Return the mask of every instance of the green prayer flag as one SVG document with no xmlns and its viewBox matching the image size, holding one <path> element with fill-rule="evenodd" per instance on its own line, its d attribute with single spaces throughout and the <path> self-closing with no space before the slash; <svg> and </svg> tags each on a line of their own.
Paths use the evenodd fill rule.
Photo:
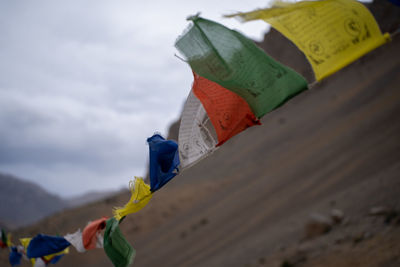
<svg viewBox="0 0 400 267">
<path fill-rule="evenodd" d="M 195 16 L 189 18 L 194 24 L 183 35 L 179 37 L 175 44 L 176 48 L 185 56 L 193 71 L 203 77 L 219 84 L 244 98 L 249 105 L 256 116 L 260 118 L 267 113 L 281 105 L 289 99 L 307 88 L 307 81 L 299 74 L 290 68 L 279 63 L 270 57 L 250 40 L 238 32 L 227 28 L 221 24 Z"/>
<path fill-rule="evenodd" d="M 114 217 L 109 219 L 108 219 L 106 223 L 106 227 L 104 235 L 104 249 L 107 255 L 113 263 L 115 267 L 125 267 L 130 265 L 133 261 L 135 255 L 135 251 L 133 248 L 124 237 L 121 232 L 119 226 L 119 222 Z"/>
</svg>

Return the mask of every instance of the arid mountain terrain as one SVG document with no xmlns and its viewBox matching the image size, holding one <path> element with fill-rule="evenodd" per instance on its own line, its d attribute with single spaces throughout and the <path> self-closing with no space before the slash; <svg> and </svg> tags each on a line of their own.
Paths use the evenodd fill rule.
<svg viewBox="0 0 400 267">
<path fill-rule="evenodd" d="M 39 186 L 31 182 L 25 181 L 13 176 L 0 173 L 0 210 L 2 226 L 7 229 L 14 229 L 19 226 L 28 225 L 58 211 L 62 210 L 68 206 L 67 203 L 57 196 L 49 193 Z"/>
<path fill-rule="evenodd" d="M 4 228 L 8 230 L 12 230 L 22 226 L 26 226 L 36 222 L 48 216 L 60 211 L 96 201 L 116 194 L 120 191 L 94 191 L 85 193 L 85 194 L 68 198 L 62 198 L 56 195 L 50 193 L 40 186 L 32 182 L 30 182 L 14 176 L 0 173 L 0 227 Z"/>
<path fill-rule="evenodd" d="M 154 195 L 148 206 L 136 214 L 129 215 L 121 224 L 121 230 L 137 252 L 133 266 L 241 266 L 245 267 L 262 266 L 282 267 L 299 266 L 371 266 L 400 266 L 400 55 L 400 36 L 396 35 L 391 42 L 375 50 L 294 98 L 280 108 L 266 115 L 262 120 L 262 125 L 251 128 L 230 140 L 212 155 L 176 177 Z M 15 230 L 14 239 L 44 233 L 53 235 L 70 233 L 85 226 L 87 222 L 104 215 L 111 216 L 112 207 L 122 205 L 130 198 L 127 191 L 105 200 L 59 213 L 31 226 Z M 293 60 L 292 67 L 312 81 L 313 77 L 306 62 L 302 65 L 302 53 L 291 56 L 287 49 L 293 45 L 274 30 L 270 32 L 260 46 L 277 59 L 282 55 L 282 62 Z M 59 262 L 57 266 L 113 266 L 101 248 L 80 255 L 72 248 L 70 253 Z M 0 250 L 0 266 L 7 266 L 7 254 Z M 169 138 L 176 138 L 179 123 L 173 123 Z M 398 8 L 387 3 L 390 13 Z M 286 52 L 273 54 L 274 49 Z M 384 31 L 393 30 L 383 27 Z M 26 261 L 23 266 L 30 266 Z"/>
</svg>

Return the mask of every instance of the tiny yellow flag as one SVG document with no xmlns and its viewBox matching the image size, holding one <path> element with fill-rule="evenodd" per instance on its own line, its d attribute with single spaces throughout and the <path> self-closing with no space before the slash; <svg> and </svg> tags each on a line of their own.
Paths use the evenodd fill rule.
<svg viewBox="0 0 400 267">
<path fill-rule="evenodd" d="M 13 244 L 11 240 L 12 240 L 12 235 L 13 234 L 9 233 L 7 235 L 7 245 L 10 249 L 11 246 L 13 246 Z"/>
<path fill-rule="evenodd" d="M 130 181 L 129 185 L 131 192 L 131 197 L 128 203 L 123 207 L 118 208 L 114 208 L 113 212 L 115 219 L 119 220 L 123 217 L 131 213 L 137 212 L 147 205 L 150 200 L 152 196 L 152 192 L 150 190 L 150 186 L 145 183 L 141 177 L 135 177 L 135 181 Z"/>
<path fill-rule="evenodd" d="M 53 257 L 64 254 L 68 254 L 69 252 L 69 247 L 65 248 L 64 250 L 53 254 L 47 255 L 43 257 L 46 261 L 50 261 Z"/>
<path fill-rule="evenodd" d="M 25 252 L 26 252 L 30 242 L 32 238 L 21 238 L 19 239 L 21 244 L 24 248 Z M 35 264 L 35 258 L 31 258 L 30 261 L 33 267 Z"/>
<path fill-rule="evenodd" d="M 390 40 L 390 34 L 382 34 L 374 18 L 367 8 L 362 4 L 354 0 L 324 0 L 320 1 L 303 1 L 295 3 L 276 2 L 271 8 L 256 10 L 251 12 L 228 15 L 225 17 L 232 17 L 237 16 L 246 21 L 261 19 L 270 24 L 289 39 L 305 54 L 313 69 L 317 80 L 321 80 L 339 70 L 370 51 Z"/>
</svg>

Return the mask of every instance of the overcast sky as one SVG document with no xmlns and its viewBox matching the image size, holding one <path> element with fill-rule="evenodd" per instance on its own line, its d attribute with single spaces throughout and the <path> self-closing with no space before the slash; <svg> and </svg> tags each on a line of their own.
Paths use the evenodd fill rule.
<svg viewBox="0 0 400 267">
<path fill-rule="evenodd" d="M 126 187 L 133 176 L 143 176 L 146 172 L 148 157 L 147 138 L 157 131 L 165 135 L 169 124 L 179 117 L 183 103 L 190 90 L 192 75 L 188 66 L 175 57 L 174 41 L 188 25 L 186 17 L 201 11 L 203 17 L 216 20 L 249 36 L 260 40 L 268 25 L 261 21 L 242 24 L 233 19 L 223 19 L 220 15 L 237 11 L 247 11 L 267 5 L 267 1 L 218 0 L 184 1 L 92 1 L 0 1 L 0 172 L 12 174 L 39 184 L 49 191 L 65 197 L 79 194 L 93 190 L 106 190 Z"/>
</svg>

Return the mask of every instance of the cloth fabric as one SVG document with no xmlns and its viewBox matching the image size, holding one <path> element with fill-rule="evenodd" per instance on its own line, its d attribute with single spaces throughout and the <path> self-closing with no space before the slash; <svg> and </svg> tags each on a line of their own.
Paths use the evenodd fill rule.
<svg viewBox="0 0 400 267">
<path fill-rule="evenodd" d="M 82 233 L 82 237 L 83 245 L 86 250 L 103 247 L 101 234 L 100 233 L 106 226 L 107 217 L 101 217 L 103 218 L 88 223 L 88 224 L 84 229 Z"/>
<path fill-rule="evenodd" d="M 25 251 L 27 251 L 28 246 L 32 238 L 21 238 L 19 239 L 22 246 L 24 247 Z"/>
<path fill-rule="evenodd" d="M 321 80 L 342 68 L 368 52 L 385 43 L 390 39 L 389 34 L 382 35 L 378 25 L 372 15 L 363 4 L 353 0 L 326 0 L 322 1 L 305 1 L 293 3 L 275 2 L 274 7 L 246 13 L 238 13 L 227 17 L 238 16 L 245 21 L 260 19 L 270 24 L 289 39 L 305 54 L 313 69 L 317 80 Z"/>
<path fill-rule="evenodd" d="M 10 247 L 13 245 L 12 240 L 12 235 L 13 234 L 9 233 L 7 235 L 7 246 Z"/>
<path fill-rule="evenodd" d="M 165 140 L 160 134 L 155 134 L 147 140 L 149 146 L 150 162 L 150 178 L 151 192 L 155 192 L 159 189 L 174 177 L 176 176 L 179 171 L 178 167 L 180 163 L 178 149 L 178 145 L 175 141 L 171 140 Z"/>
<path fill-rule="evenodd" d="M 82 253 L 86 251 L 85 246 L 84 248 L 82 237 L 82 233 L 80 229 L 79 229 L 74 233 L 65 235 L 64 238 L 73 245 L 78 252 Z"/>
<path fill-rule="evenodd" d="M 38 258 L 34 260 L 33 267 L 46 267 L 46 265 L 45 261 L 40 258 Z"/>
<path fill-rule="evenodd" d="M 196 97 L 200 100 L 206 111 L 216 131 L 218 138 L 218 147 L 235 135 L 252 126 L 261 124 L 255 116 L 247 103 L 242 97 L 224 88 L 218 84 L 200 76 L 194 73 L 194 80 L 192 89 Z"/>
<path fill-rule="evenodd" d="M 9 262 L 11 266 L 17 266 L 21 264 L 21 260 L 22 254 L 18 251 L 17 247 L 11 247 L 11 250 L 9 256 Z"/>
<path fill-rule="evenodd" d="M 212 21 L 201 18 L 197 16 L 189 18 L 193 23 L 192 27 L 188 30 L 179 38 L 175 44 L 176 48 L 185 56 L 193 71 L 202 77 L 206 78 L 239 95 L 246 101 L 257 118 L 260 118 L 267 113 L 283 104 L 286 101 L 303 90 L 307 89 L 307 82 L 301 75 L 289 68 L 277 62 L 270 57 L 250 40 L 238 32 L 227 28 L 222 25 Z"/>
<path fill-rule="evenodd" d="M 37 258 L 61 252 L 71 245 L 64 237 L 52 236 L 45 235 L 41 234 L 38 234 L 38 235 L 31 240 L 30 240 L 29 244 L 27 248 L 27 253 L 26 253 L 28 258 Z"/>
<path fill-rule="evenodd" d="M 66 254 L 60 254 L 62 255 L 57 255 L 53 257 L 50 261 L 50 263 L 55 264 L 58 262 L 59 262 L 59 260 Z"/>
<path fill-rule="evenodd" d="M 0 234 L 0 241 L 2 244 L 6 244 L 7 243 L 5 239 L 6 237 L 6 235 L 4 229 L 1 229 Z"/>
<path fill-rule="evenodd" d="M 130 265 L 133 261 L 135 255 L 135 251 L 132 247 L 127 241 L 122 234 L 119 227 L 119 222 L 114 218 L 110 218 L 107 222 L 106 229 L 104 235 L 104 249 L 107 255 L 114 265 L 116 267 L 125 267 Z"/>
<path fill-rule="evenodd" d="M 2 248 L 6 248 L 8 247 L 8 243 L 9 243 L 7 239 L 7 235 L 4 229 L 1 229 L 0 234 L 0 247 Z"/>
<path fill-rule="evenodd" d="M 46 256 L 41 258 L 44 262 L 47 265 L 51 263 L 54 264 L 55 264 L 66 254 L 54 254 L 52 255 Z"/>
<path fill-rule="evenodd" d="M 398 6 L 400 6 L 400 0 L 387 0 L 390 2 Z"/>
<path fill-rule="evenodd" d="M 131 193 L 131 197 L 127 204 L 123 207 L 119 208 L 114 208 L 113 212 L 115 217 L 119 221 L 123 217 L 131 213 L 137 212 L 147 205 L 152 197 L 152 193 L 150 190 L 150 186 L 144 182 L 143 178 L 139 177 L 135 177 L 135 181 L 130 181 L 129 185 Z"/>
<path fill-rule="evenodd" d="M 19 238 L 20 242 L 24 249 L 25 253 L 24 257 L 28 258 L 27 257 L 26 253 L 30 242 L 33 239 L 31 238 Z M 34 265 L 35 267 L 35 258 L 30 258 L 32 259 L 29 259 L 33 267 Z"/>
<path fill-rule="evenodd" d="M 181 168 L 185 169 L 190 167 L 202 159 L 213 153 L 216 149 L 216 140 L 217 138 L 215 130 L 200 100 L 194 95 L 193 90 L 191 90 L 185 103 L 182 113 L 178 137 L 179 149 L 179 156 L 181 164 Z"/>
</svg>

